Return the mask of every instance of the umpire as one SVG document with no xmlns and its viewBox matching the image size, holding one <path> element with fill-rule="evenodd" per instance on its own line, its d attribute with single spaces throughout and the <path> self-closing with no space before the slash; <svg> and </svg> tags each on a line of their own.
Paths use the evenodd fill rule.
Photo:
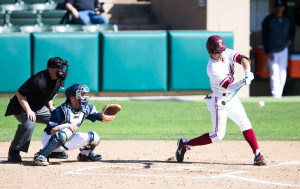
<svg viewBox="0 0 300 189">
<path fill-rule="evenodd" d="M 67 61 L 61 58 L 57 57 L 53 57 L 48 60 L 47 65 L 47 69 L 39 72 L 28 79 L 17 91 L 15 96 L 11 99 L 9 103 L 6 111 L 5 116 L 14 115 L 21 124 L 19 124 L 13 140 L 9 149 L 8 156 L 8 162 L 22 162 L 22 159 L 20 155 L 20 151 L 27 152 L 30 144 L 31 139 L 35 126 L 35 122 L 47 124 L 51 116 L 51 112 L 55 109 L 53 105 L 52 99 L 56 96 L 60 87 L 64 88 L 64 81 L 67 77 L 69 65 Z M 69 156 L 65 153 L 55 153 L 57 154 L 52 154 L 52 158 L 61 158 L 65 159 Z"/>
</svg>

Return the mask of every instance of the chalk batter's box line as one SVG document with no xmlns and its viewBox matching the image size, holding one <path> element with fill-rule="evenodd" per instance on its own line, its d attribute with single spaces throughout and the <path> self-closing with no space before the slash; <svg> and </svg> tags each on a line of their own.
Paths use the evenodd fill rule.
<svg viewBox="0 0 300 189">
<path fill-rule="evenodd" d="M 146 174 L 148 175 L 132 174 L 120 174 L 98 173 L 91 173 L 85 172 L 93 169 L 108 168 L 117 168 L 132 169 L 136 169 L 163 170 L 174 170 L 178 171 L 197 170 L 203 170 L 213 172 L 221 172 L 225 170 L 217 170 L 203 169 L 207 166 L 187 166 L 183 167 L 183 166 L 172 168 L 151 168 L 128 166 L 90 166 L 92 167 L 81 168 L 74 171 L 70 171 L 65 173 L 66 174 L 77 175 L 88 175 L 111 176 L 134 177 L 141 177 L 164 178 L 172 178 L 179 179 L 177 178 L 192 179 L 207 179 L 226 178 L 224 177 L 229 178 L 241 180 L 249 182 L 261 183 L 262 184 L 281 186 L 300 188 L 300 185 L 290 184 L 289 183 L 273 182 L 268 181 L 249 178 L 246 177 L 236 176 L 236 174 L 240 174 L 247 173 L 247 171 L 240 171 L 242 170 L 228 172 L 228 169 L 227 171 L 226 169 L 227 173 L 220 174 L 212 176 L 188 176 L 182 175 L 184 176 L 164 175 L 154 175 Z M 289 165 L 300 165 L 300 161 L 287 161 L 289 162 L 284 162 L 270 166 L 266 166 L 265 168 L 269 168 L 278 166 Z"/>
</svg>

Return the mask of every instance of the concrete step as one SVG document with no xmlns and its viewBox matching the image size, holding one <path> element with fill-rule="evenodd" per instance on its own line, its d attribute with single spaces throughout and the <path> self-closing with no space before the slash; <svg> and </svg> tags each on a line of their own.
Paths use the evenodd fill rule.
<svg viewBox="0 0 300 189">
<path fill-rule="evenodd" d="M 120 31 L 133 30 L 166 30 L 169 28 L 165 25 L 159 24 L 122 24 L 118 25 L 118 27 L 119 32 Z"/>
<path fill-rule="evenodd" d="M 110 14 L 130 14 L 147 13 L 151 13 L 151 4 L 104 4 L 104 7 L 105 13 Z"/>
<path fill-rule="evenodd" d="M 150 14 L 122 14 L 118 15 L 112 14 L 104 14 L 102 15 L 109 19 L 110 24 L 118 24 L 116 25 L 125 24 L 149 24 L 154 23 L 155 19 L 154 15 Z"/>
</svg>

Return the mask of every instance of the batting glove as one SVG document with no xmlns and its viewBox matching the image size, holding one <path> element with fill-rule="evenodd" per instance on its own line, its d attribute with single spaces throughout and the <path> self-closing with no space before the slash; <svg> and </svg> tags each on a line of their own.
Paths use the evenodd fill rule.
<svg viewBox="0 0 300 189">
<path fill-rule="evenodd" d="M 244 79 L 245 85 L 250 85 L 252 80 L 254 79 L 254 74 L 250 71 L 245 71 L 245 81 Z"/>
</svg>

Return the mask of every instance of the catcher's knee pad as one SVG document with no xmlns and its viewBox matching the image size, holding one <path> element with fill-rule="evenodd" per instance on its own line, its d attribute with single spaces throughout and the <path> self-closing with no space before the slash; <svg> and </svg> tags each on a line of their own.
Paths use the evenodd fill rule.
<svg viewBox="0 0 300 189">
<path fill-rule="evenodd" d="M 96 132 L 92 131 L 88 133 L 90 138 L 89 140 L 89 144 L 93 147 L 95 147 L 99 145 L 100 141 L 100 137 Z"/>
<path fill-rule="evenodd" d="M 56 136 L 57 140 L 63 144 L 67 143 L 66 142 L 71 140 L 73 135 L 72 131 L 70 129 L 66 128 L 65 128 L 60 131 L 56 133 Z"/>
</svg>

